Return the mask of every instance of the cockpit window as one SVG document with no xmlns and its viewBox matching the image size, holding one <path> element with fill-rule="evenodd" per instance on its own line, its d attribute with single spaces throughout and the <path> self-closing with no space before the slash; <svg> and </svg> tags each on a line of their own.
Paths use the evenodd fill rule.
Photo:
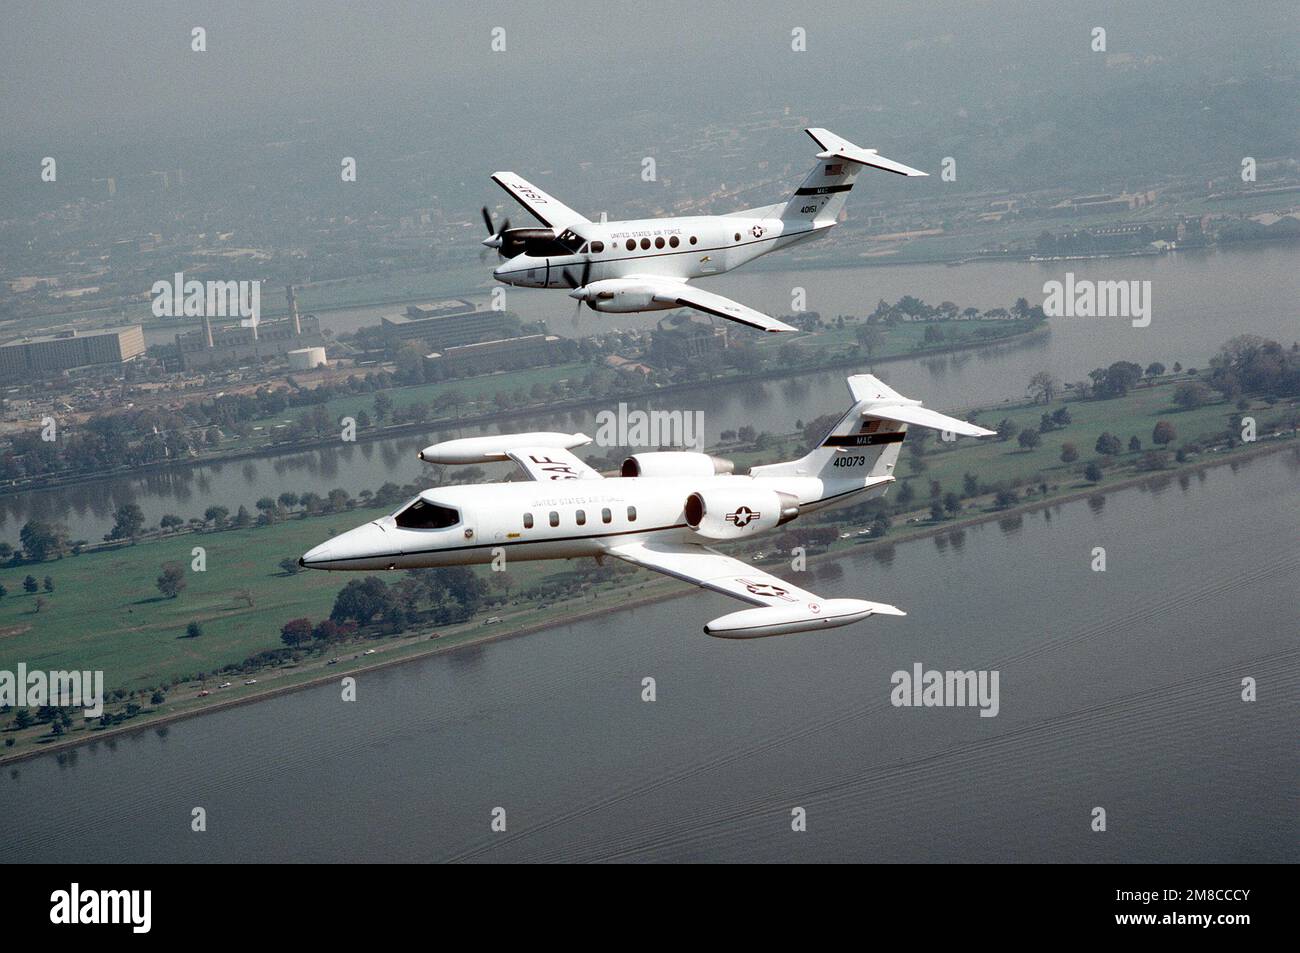
<svg viewBox="0 0 1300 953">
<path fill-rule="evenodd" d="M 585 240 L 572 229 L 566 229 L 555 241 L 569 253 L 578 253 Z"/>
<path fill-rule="evenodd" d="M 395 520 L 397 526 L 410 529 L 425 529 L 446 528 L 456 525 L 460 519 L 458 511 L 452 508 L 439 505 L 419 498 L 397 514 Z"/>
</svg>

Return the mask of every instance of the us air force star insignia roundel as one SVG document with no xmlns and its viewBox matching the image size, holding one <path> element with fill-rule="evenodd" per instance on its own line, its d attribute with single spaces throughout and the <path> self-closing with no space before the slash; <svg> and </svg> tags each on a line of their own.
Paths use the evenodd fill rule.
<svg viewBox="0 0 1300 953">
<path fill-rule="evenodd" d="M 767 583 L 747 583 L 746 587 L 749 592 L 755 595 L 760 596 L 779 598 L 786 596 L 787 590 L 773 584 Z"/>
<path fill-rule="evenodd" d="M 739 506 L 735 512 L 727 514 L 725 518 L 727 522 L 733 523 L 738 528 L 742 528 L 749 524 L 752 520 L 759 518 L 761 514 L 754 511 L 745 506 Z"/>
<path fill-rule="evenodd" d="M 752 229 L 752 233 L 754 238 L 761 238 L 764 233 L 764 228 L 759 225 L 755 225 Z"/>
</svg>

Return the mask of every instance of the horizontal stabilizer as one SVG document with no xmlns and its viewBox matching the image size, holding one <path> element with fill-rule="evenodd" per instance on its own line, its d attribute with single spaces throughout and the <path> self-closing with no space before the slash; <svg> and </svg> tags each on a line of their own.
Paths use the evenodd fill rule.
<svg viewBox="0 0 1300 953">
<path fill-rule="evenodd" d="M 953 433 L 964 436 L 994 436 L 997 432 L 919 406 L 909 404 L 897 405 L 870 406 L 861 413 L 863 417 L 894 421 Z"/>
<path fill-rule="evenodd" d="M 824 150 L 817 155 L 821 159 L 836 158 L 901 175 L 913 177 L 929 174 L 879 155 L 874 149 L 865 149 L 845 140 L 825 128 L 810 128 L 805 131 Z"/>
</svg>

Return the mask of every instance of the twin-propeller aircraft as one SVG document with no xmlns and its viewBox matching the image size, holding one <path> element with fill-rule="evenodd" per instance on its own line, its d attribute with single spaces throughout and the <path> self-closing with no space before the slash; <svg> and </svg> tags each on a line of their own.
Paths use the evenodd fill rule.
<svg viewBox="0 0 1300 953">
<path fill-rule="evenodd" d="M 634 454 L 622 464 L 621 477 L 606 479 L 570 451 L 591 441 L 584 434 L 524 433 L 463 438 L 436 444 L 420 452 L 421 459 L 434 464 L 459 465 L 511 460 L 520 466 L 529 481 L 431 488 L 386 516 L 339 535 L 306 553 L 299 561 L 303 567 L 337 570 L 389 570 L 491 563 L 499 552 L 509 561 L 593 557 L 599 562 L 611 557 L 663 573 L 757 606 L 714 619 L 704 627 L 707 634 L 728 638 L 752 638 L 838 627 L 875 615 L 904 615 L 892 605 L 851 598 L 825 599 L 708 546 L 713 542 L 748 539 L 807 513 L 883 495 L 895 479 L 893 473 L 909 424 L 969 436 L 992 436 L 994 432 L 922 407 L 919 401 L 906 399 L 870 374 L 847 378 L 853 404 L 819 444 L 799 460 L 753 467 L 747 475 L 736 475 L 730 462 L 697 452 L 658 451 Z"/>
<path fill-rule="evenodd" d="M 725 273 L 767 253 L 819 236 L 834 226 L 859 171 L 865 166 L 907 176 L 926 176 L 922 172 L 857 146 L 820 127 L 805 130 L 821 148 L 817 164 L 788 201 L 724 215 L 625 221 L 593 222 L 512 172 L 496 172 L 492 178 L 540 222 L 542 228 L 511 228 L 508 219 L 497 229 L 486 207 L 482 212 L 490 235 L 483 243 L 506 260 L 494 272 L 494 278 L 512 286 L 569 289 L 570 296 L 600 312 L 625 313 L 685 307 L 770 332 L 796 331 L 790 325 L 724 297 L 687 284 L 689 280 Z"/>
</svg>

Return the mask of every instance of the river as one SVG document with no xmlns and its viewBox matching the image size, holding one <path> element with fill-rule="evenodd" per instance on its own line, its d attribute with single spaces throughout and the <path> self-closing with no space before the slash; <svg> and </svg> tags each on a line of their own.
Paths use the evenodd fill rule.
<svg viewBox="0 0 1300 953">
<path fill-rule="evenodd" d="M 1294 708 L 1300 697 L 1300 649 L 1296 644 L 1300 456 L 1288 451 L 878 551 L 867 550 L 815 568 L 814 588 L 826 594 L 888 598 L 910 614 L 822 633 L 748 642 L 710 640 L 699 626 L 735 604 L 705 592 L 361 675 L 355 703 L 327 685 L 14 765 L 0 776 L 0 861 L 51 862 L 532 860 L 1300 862 Z M 918 663 L 938 669 L 994 669 L 1000 673 L 1000 713 L 983 719 L 974 708 L 893 708 L 890 675 Z M 1096 546 L 1107 548 L 1107 571 L 1089 569 Z M 207 831 L 189 830 L 194 807 L 206 810 Z M 490 831 L 491 811 L 505 808 L 506 831 Z M 1241 682 L 1256 679 L 1259 699 L 1243 702 Z M 657 701 L 640 700 L 645 677 L 655 678 Z M 795 807 L 806 810 L 807 831 L 790 829 Z M 1090 829 L 1096 807 L 1106 811 L 1106 831 Z"/>
<path fill-rule="evenodd" d="M 944 265 L 741 271 L 716 279 L 709 287 L 776 314 L 788 309 L 792 286 L 808 289 L 808 307 L 828 316 L 869 313 L 880 297 L 892 301 L 911 293 L 933 304 L 949 299 L 964 307 L 1009 306 L 1019 295 L 1040 303 L 1042 284 L 1072 270 L 1079 279 L 1152 281 L 1153 314 L 1150 327 L 1136 328 L 1123 318 L 1053 319 L 1049 334 L 986 349 L 881 364 L 878 371 L 893 387 L 936 408 L 959 408 L 1023 397 L 1026 383 L 1035 372 L 1046 369 L 1065 381 L 1083 380 L 1088 371 L 1121 359 L 1200 367 L 1232 335 L 1246 330 L 1288 343 L 1300 337 L 1295 304 L 1300 298 L 1300 271 L 1294 246 L 1199 251 L 1154 257 L 1047 263 L 998 262 L 948 267 Z M 24 521 L 36 517 L 67 522 L 73 538 L 97 540 L 112 527 L 112 512 L 124 502 L 138 502 L 152 524 L 168 511 L 189 518 L 215 502 L 231 509 L 286 490 L 324 492 L 339 486 L 353 493 L 388 482 L 420 482 L 429 473 L 414 454 L 433 440 L 472 434 L 477 430 L 430 431 L 426 434 L 235 462 L 183 467 L 0 498 L 0 537 L 14 543 Z M 807 420 L 846 407 L 845 371 L 807 373 L 779 381 L 682 392 L 634 402 L 629 406 L 703 411 L 707 441 L 715 442 L 721 431 L 749 424 L 760 430 L 789 433 L 798 419 Z M 527 319 L 549 318 L 554 330 L 571 333 L 569 300 L 556 292 L 511 288 L 508 305 Z M 570 429 L 594 433 L 593 410 L 513 421 L 511 429 Z M 662 315 L 600 315 L 583 310 L 580 328 L 649 326 Z M 327 313 L 325 323 L 339 331 L 375 321 L 392 307 Z"/>
</svg>

